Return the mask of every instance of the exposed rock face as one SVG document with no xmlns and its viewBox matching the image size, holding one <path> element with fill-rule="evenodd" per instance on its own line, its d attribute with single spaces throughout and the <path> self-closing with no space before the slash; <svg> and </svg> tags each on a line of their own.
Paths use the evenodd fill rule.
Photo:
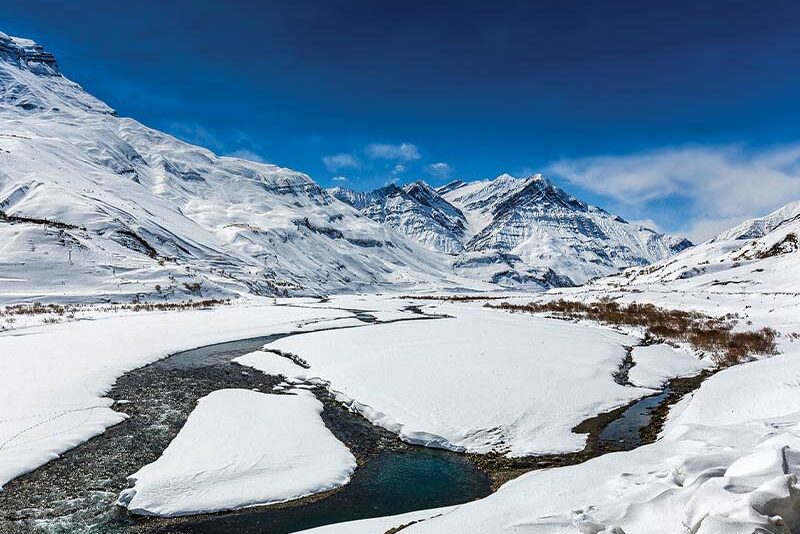
<svg viewBox="0 0 800 534">
<path fill-rule="evenodd" d="M 54 56 L 50 53 L 46 51 L 39 45 L 33 41 L 16 37 L 12 37 L 0 32 L 0 59 L 7 62 L 16 64 L 18 68 L 29 70 L 38 74 L 51 75 L 56 75 L 60 73 Z"/>
<path fill-rule="evenodd" d="M 415 240 L 430 250 L 451 254 L 463 251 L 467 224 L 463 213 L 443 199 L 438 193 L 427 184 L 420 180 L 402 187 L 391 185 L 369 192 L 357 192 L 349 189 L 339 188 L 329 189 L 330 193 L 339 199 L 350 204 L 371 219 L 384 224 Z"/>
<path fill-rule="evenodd" d="M 0 172 L 0 293 L 19 299 L 87 298 L 118 300 L 156 294 L 162 297 L 228 295 L 246 292 L 265 294 L 309 294 L 424 285 L 486 287 L 483 282 L 532 288 L 574 284 L 633 265 L 643 265 L 666 256 L 686 244 L 629 223 L 569 196 L 541 176 L 520 179 L 505 175 L 485 182 L 455 182 L 436 191 L 423 181 L 361 193 L 343 189 L 323 190 L 307 176 L 293 170 L 215 154 L 123 117 L 61 74 L 54 57 L 33 41 L 0 35 Z"/>
<path fill-rule="evenodd" d="M 589 205 L 568 194 L 540 175 L 518 178 L 505 174 L 491 180 L 467 183 L 456 180 L 435 190 L 420 181 L 401 188 L 390 186 L 364 193 L 338 188 L 331 191 L 335 196 L 361 210 L 364 214 L 401 232 L 433 250 L 459 254 L 452 264 L 459 274 L 505 285 L 541 285 L 546 287 L 579 284 L 595 277 L 611 274 L 628 267 L 645 265 L 663 259 L 692 245 L 688 240 L 662 234 L 628 222 L 597 207 Z"/>
<path fill-rule="evenodd" d="M 4 126 L 0 135 L 0 255 L 0 295 L 14 293 L 20 298 L 96 298 L 126 300 L 153 293 L 166 297 L 183 294 L 230 295 L 243 292 L 316 294 L 338 291 L 374 290 L 382 286 L 445 282 L 454 277 L 446 258 L 432 252 L 334 198 L 304 174 L 285 168 L 217 155 L 126 118 L 115 117 L 113 110 L 61 75 L 52 55 L 31 41 L 1 35 L 0 40 L 0 118 Z"/>
</svg>

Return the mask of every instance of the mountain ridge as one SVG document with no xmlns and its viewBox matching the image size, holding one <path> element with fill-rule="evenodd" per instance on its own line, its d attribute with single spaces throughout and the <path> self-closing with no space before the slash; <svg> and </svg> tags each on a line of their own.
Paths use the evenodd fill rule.
<svg viewBox="0 0 800 534">
<path fill-rule="evenodd" d="M 800 291 L 800 201 L 794 201 L 762 217 L 753 218 L 722 232 L 713 238 L 669 258 L 645 267 L 628 269 L 621 273 L 597 281 L 597 285 L 616 287 L 646 288 L 651 286 L 668 287 L 674 290 L 728 292 L 752 291 L 765 293 Z"/>
<path fill-rule="evenodd" d="M 0 134 L 0 281 L 0 300 L 137 300 L 141 298 L 192 298 L 246 294 L 289 295 L 423 287 L 489 289 L 491 284 L 532 289 L 575 284 L 610 271 L 653 260 L 668 249 L 660 245 L 646 254 L 618 254 L 609 261 L 587 255 L 566 261 L 576 250 L 531 251 L 531 240 L 563 240 L 557 228 L 542 232 L 541 198 L 573 215 L 560 219 L 548 211 L 551 223 L 590 224 L 573 216 L 585 206 L 540 178 L 520 179 L 505 175 L 484 183 L 452 184 L 443 194 L 421 181 L 364 194 L 325 190 L 305 174 L 279 166 L 219 155 L 123 117 L 62 74 L 54 56 L 33 41 L 0 34 L 0 118 L 6 126 Z M 604 210 L 593 209 L 591 218 L 609 218 Z M 465 211 L 464 203 L 476 203 Z"/>
<path fill-rule="evenodd" d="M 304 174 L 274 165 L 218 155 L 126 118 L 117 117 L 114 110 L 63 76 L 52 58 L 31 41 L 5 36 L 0 37 L 0 118 L 5 126 L 0 135 L 0 261 L 0 300 L 127 300 L 143 298 L 195 298 L 213 296 L 233 297 L 248 293 L 274 295 L 376 290 L 382 287 L 412 288 L 421 285 L 455 286 L 472 283 L 453 274 L 440 257 L 335 199 Z"/>
<path fill-rule="evenodd" d="M 389 185 L 372 191 L 361 192 L 339 187 L 327 191 L 360 210 L 364 215 L 393 228 L 431 249 L 456 255 L 453 266 L 461 274 L 497 283 L 498 279 L 518 280 L 549 279 L 542 285 L 550 285 L 554 279 L 565 285 L 581 284 L 593 278 L 610 274 L 624 268 L 658 261 L 692 245 L 686 238 L 665 235 L 627 221 L 600 208 L 586 203 L 567 193 L 540 174 L 519 178 L 504 173 L 494 179 L 469 182 L 457 180 L 435 189 L 420 180 L 404 186 Z M 423 202 L 413 205 L 414 199 L 405 192 L 410 188 L 427 191 Z M 443 211 L 449 214 L 448 221 L 459 221 L 446 227 L 441 224 Z M 427 209 L 433 194 L 438 209 Z M 402 205 L 394 200 L 405 195 Z M 427 216 L 430 222 L 427 226 L 422 222 Z M 441 234 L 436 239 L 430 235 L 437 232 Z"/>
</svg>

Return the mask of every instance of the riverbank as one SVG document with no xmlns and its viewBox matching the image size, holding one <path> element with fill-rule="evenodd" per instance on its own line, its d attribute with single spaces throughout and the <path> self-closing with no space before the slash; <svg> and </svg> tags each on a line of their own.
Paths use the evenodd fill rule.
<svg viewBox="0 0 800 534">
<path fill-rule="evenodd" d="M 533 470 L 566 466 L 579 464 L 607 453 L 625 451 L 653 442 L 661 431 L 670 408 L 687 394 L 697 389 L 705 379 L 712 375 L 714 371 L 706 371 L 693 377 L 677 378 L 669 380 L 662 391 L 626 405 L 585 420 L 572 429 L 576 434 L 588 434 L 586 445 L 580 452 L 512 458 L 498 454 L 469 454 L 470 460 L 490 478 L 494 492 L 503 484 Z M 609 426 L 618 422 L 623 422 L 625 433 L 635 434 L 639 439 L 622 441 L 614 435 L 604 436 Z M 643 411 L 643 415 L 626 423 L 625 418 L 627 413 Z M 652 406 L 652 398 L 659 400 Z"/>
<path fill-rule="evenodd" d="M 127 476 L 157 459 L 183 425 L 199 398 L 221 388 L 245 388 L 270 393 L 283 379 L 232 363 L 233 358 L 258 350 L 266 344 L 313 329 L 371 328 L 376 322 L 428 321 L 437 315 L 405 305 L 395 310 L 365 310 L 314 304 L 309 307 L 283 306 L 285 311 L 301 309 L 313 313 L 286 330 L 292 333 L 245 339 L 183 351 L 121 375 L 107 397 L 113 401 L 113 411 L 124 417 L 124 421 L 32 472 L 9 482 L 0 493 L 0 526 L 12 533 L 51 532 L 81 532 L 92 526 L 102 532 L 174 533 L 263 532 L 267 525 L 270 532 L 290 532 L 326 524 L 463 503 L 487 496 L 504 482 L 531 470 L 576 464 L 621 448 L 617 444 L 601 440 L 602 431 L 643 400 L 587 419 L 572 430 L 590 436 L 582 452 L 514 458 L 493 454 L 466 454 L 411 445 L 346 408 L 325 389 L 306 384 L 324 405 L 323 420 L 332 433 L 351 450 L 359 463 L 350 483 L 339 489 L 281 504 L 223 513 L 167 519 L 133 517 L 114 505 L 119 492 L 127 486 Z M 658 409 L 666 413 L 666 404 L 658 403 Z M 671 403 L 678 399 L 670 393 Z M 378 316 L 392 318 L 379 321 Z"/>
<path fill-rule="evenodd" d="M 180 353 L 123 375 L 110 393 L 115 409 L 129 416 L 127 420 L 31 473 L 10 482 L 0 494 L 0 506 L 6 526 L 12 532 L 34 532 L 44 524 L 64 532 L 76 532 L 90 525 L 102 525 L 103 532 L 126 532 L 149 533 L 186 532 L 208 533 L 225 532 L 235 526 L 237 532 L 257 532 L 267 523 L 272 532 L 287 532 L 335 522 L 456 504 L 485 496 L 505 482 L 531 470 L 577 464 L 602 454 L 625 449 L 600 439 L 603 430 L 642 400 L 583 421 L 573 431 L 590 434 L 585 448 L 581 452 L 518 458 L 497 455 L 462 454 L 405 444 L 392 433 L 375 426 L 338 403 L 323 389 L 312 390 L 325 406 L 322 416 L 326 426 L 354 453 L 359 466 L 350 483 L 343 488 L 277 505 L 211 515 L 161 519 L 135 517 L 113 505 L 120 491 L 127 486 L 126 475 L 155 460 L 177 434 L 199 398 L 219 388 L 243 388 L 269 392 L 281 381 L 281 377 L 267 375 L 233 364 L 230 360 L 283 336 L 269 336 L 199 348 Z M 677 384 L 699 385 L 701 378 L 671 380 L 669 388 L 678 391 Z M 654 419 L 642 431 L 654 436 L 663 421 Z M 679 397 L 676 393 L 657 406 L 664 413 Z M 402 497 L 413 492 L 413 500 Z"/>
</svg>

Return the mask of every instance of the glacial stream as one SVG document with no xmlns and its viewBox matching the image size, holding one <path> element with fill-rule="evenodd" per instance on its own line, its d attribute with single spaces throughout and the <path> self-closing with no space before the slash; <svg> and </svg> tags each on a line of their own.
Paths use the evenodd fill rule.
<svg viewBox="0 0 800 534">
<path fill-rule="evenodd" d="M 339 406 L 319 389 L 315 393 L 326 405 L 322 418 L 334 434 L 351 448 L 359 459 L 359 466 L 348 484 L 322 498 L 311 498 L 281 505 L 256 508 L 233 512 L 172 519 L 165 521 L 146 519 L 137 521 L 143 526 L 153 523 L 146 531 L 164 533 L 201 533 L 282 534 L 338 522 L 403 513 L 416 510 L 457 504 L 484 497 L 490 493 L 490 484 L 486 475 L 464 456 L 454 452 L 404 444 L 391 435 Z M 241 372 L 242 368 L 229 362 L 234 357 L 257 349 L 280 336 L 221 344 L 179 353 L 153 364 L 154 370 L 197 370 L 212 366 L 231 365 Z"/>
<path fill-rule="evenodd" d="M 488 495 L 492 489 L 489 476 L 466 455 L 405 444 L 388 432 L 374 426 L 335 402 L 323 389 L 312 390 L 325 406 L 322 416 L 326 425 L 355 455 L 359 464 L 349 484 L 326 494 L 277 505 L 216 514 L 167 519 L 134 517 L 114 505 L 117 495 L 126 485 L 126 476 L 158 458 L 182 426 L 199 398 L 217 389 L 233 387 L 255 389 L 269 394 L 280 379 L 230 362 L 234 358 L 284 336 L 279 335 L 218 344 L 178 353 L 122 376 L 108 396 L 116 400 L 115 408 L 130 415 L 129 419 L 27 475 L 10 482 L 0 493 L 0 532 L 107 533 L 203 533 L 280 534 L 344 521 L 389 515 L 468 502 Z M 649 424 L 651 410 L 669 396 L 669 390 L 633 403 L 602 428 L 596 437 L 616 450 L 628 450 L 640 445 L 639 429 Z"/>
</svg>

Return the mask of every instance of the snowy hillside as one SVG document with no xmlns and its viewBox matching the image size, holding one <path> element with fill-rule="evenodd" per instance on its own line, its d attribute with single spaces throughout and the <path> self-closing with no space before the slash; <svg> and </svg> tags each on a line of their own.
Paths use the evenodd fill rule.
<svg viewBox="0 0 800 534">
<path fill-rule="evenodd" d="M 746 221 L 706 242 L 684 251 L 674 257 L 641 269 L 631 269 L 621 274 L 598 282 L 602 286 L 617 286 L 626 285 L 639 286 L 656 285 L 668 283 L 671 288 L 686 290 L 713 290 L 717 292 L 743 292 L 800 291 L 800 202 L 793 202 L 763 217 Z"/>
<path fill-rule="evenodd" d="M 510 286 L 545 287 L 572 285 L 634 265 L 643 265 L 663 258 L 688 245 L 627 222 L 574 199 L 540 176 L 520 180 L 506 175 L 491 181 L 448 185 L 437 192 L 422 181 L 363 194 L 343 189 L 326 191 L 302 173 L 272 165 L 219 156 L 123 117 L 62 75 L 54 57 L 32 41 L 0 34 L 0 189 L 0 299 L 10 302 L 31 299 L 127 299 L 139 296 L 230 296 L 241 293 L 274 294 L 308 294 L 358 290 L 385 286 L 476 285 L 467 279 Z"/>
<path fill-rule="evenodd" d="M 445 200 L 425 182 L 418 181 L 402 187 L 391 185 L 369 192 L 359 192 L 339 187 L 328 190 L 332 195 L 360 210 L 368 217 L 384 224 L 412 238 L 431 250 L 448 253 L 458 253 L 464 250 L 464 238 L 467 231 L 467 222 L 463 213 Z"/>
<path fill-rule="evenodd" d="M 628 267 L 645 265 L 668 257 L 690 246 L 688 240 L 664 235 L 628 222 L 597 207 L 589 205 L 568 194 L 540 175 L 519 179 L 505 174 L 494 179 L 468 183 L 455 181 L 434 191 L 422 181 L 401 188 L 392 186 L 365 193 L 339 188 L 331 190 L 332 194 L 360 210 L 369 217 L 402 232 L 430 249 L 459 254 L 453 261 L 454 269 L 462 275 L 504 285 L 530 285 L 558 286 L 580 284 L 592 278 L 611 274 Z"/>
<path fill-rule="evenodd" d="M 306 175 L 291 170 L 234 158 L 222 157 L 115 114 L 113 110 L 61 75 L 53 56 L 31 41 L 0 35 L 0 226 L 0 292 L 5 300 L 41 299 L 126 298 L 138 295 L 230 295 L 241 292 L 268 294 L 329 292 L 399 284 L 409 285 L 447 280 L 449 266 L 439 257 L 330 196 Z"/>
<path fill-rule="evenodd" d="M 800 217 L 800 201 L 796 201 L 788 204 L 761 218 L 750 219 L 716 236 L 712 241 L 722 241 L 738 239 L 754 239 L 762 237 L 775 229 L 789 220 Z"/>
</svg>

